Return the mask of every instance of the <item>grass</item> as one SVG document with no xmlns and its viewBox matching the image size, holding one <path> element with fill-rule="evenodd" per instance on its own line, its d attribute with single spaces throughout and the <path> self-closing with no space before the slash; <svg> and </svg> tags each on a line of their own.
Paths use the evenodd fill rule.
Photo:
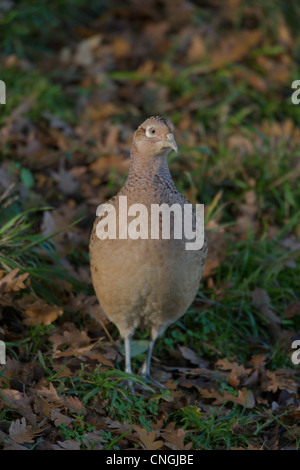
<svg viewBox="0 0 300 470">
<path fill-rule="evenodd" d="M 290 329 L 299 327 L 298 319 L 293 320 L 288 319 L 281 313 L 284 307 L 293 302 L 298 292 L 291 286 L 296 286 L 300 267 L 298 262 L 295 268 L 288 268 L 284 266 L 290 254 L 276 241 L 269 241 L 264 235 L 260 241 L 252 238 L 229 247 L 226 259 L 217 273 L 216 284 L 221 283 L 230 285 L 225 290 L 221 301 L 215 293 L 208 290 L 199 290 L 204 302 L 207 297 L 211 302 L 209 306 L 199 312 L 193 308 L 182 319 L 177 322 L 177 326 L 167 331 L 164 337 L 160 342 L 160 346 L 175 347 L 179 342 L 187 345 L 204 354 L 211 354 L 211 352 L 201 345 L 204 341 L 219 350 L 229 358 L 237 357 L 239 361 L 243 362 L 250 359 L 250 355 L 253 354 L 253 338 L 260 338 L 260 343 L 265 346 L 269 344 L 270 339 L 267 320 L 254 307 L 251 300 L 251 292 L 258 286 L 266 290 L 270 295 L 272 305 L 281 318 L 283 327 Z M 272 357 L 269 367 L 282 367 L 291 365 L 289 356 L 279 351 L 273 350 L 273 346 L 269 345 L 269 353 Z M 197 329 L 193 328 L 196 323 Z"/>
<path fill-rule="evenodd" d="M 59 304 L 61 302 L 57 294 L 62 292 L 63 288 L 61 281 L 68 281 L 78 288 L 85 287 L 68 273 L 63 267 L 61 262 L 58 257 L 53 244 L 52 239 L 55 234 L 48 236 L 44 236 L 36 231 L 33 226 L 37 219 L 37 215 L 50 207 L 39 208 L 23 211 L 16 199 L 8 193 L 3 194 L 0 200 L 1 205 L 0 214 L 1 227 L 0 232 L 0 245 L 1 249 L 0 260 L 0 266 L 5 272 L 18 268 L 20 273 L 29 273 L 31 277 L 31 290 L 35 295 L 40 296 L 53 303 Z"/>
<path fill-rule="evenodd" d="M 5 123 L 12 110 L 27 102 L 28 104 L 28 110 L 24 111 L 33 121 L 44 119 L 43 115 L 45 112 L 53 114 L 68 123 L 74 123 L 74 115 L 71 110 L 72 106 L 72 97 L 64 92 L 62 85 L 58 83 L 50 77 L 41 73 L 37 70 L 28 71 L 22 70 L 17 66 L 13 66 L 8 68 L 4 68 L 1 72 L 1 79 L 6 83 L 7 95 L 7 104 L 4 108 L 0 118 L 0 126 Z"/>
<path fill-rule="evenodd" d="M 84 417 L 79 415 L 76 422 L 68 426 L 65 424 L 60 424 L 59 431 L 63 439 L 67 441 L 70 440 L 80 442 L 82 450 L 94 450 L 95 445 L 99 444 L 103 446 L 103 450 L 120 450 L 120 447 L 118 445 L 118 441 L 124 437 L 129 432 L 126 432 L 122 435 L 120 437 L 114 438 L 110 432 L 102 431 L 100 436 L 98 440 L 91 441 L 86 433 L 96 431 L 96 428 L 84 422 Z"/>
<path fill-rule="evenodd" d="M 235 406 L 230 410 L 226 409 L 224 405 L 217 409 L 210 407 L 204 411 L 195 406 L 190 406 L 182 409 L 177 413 L 176 418 L 183 427 L 189 430 L 189 441 L 193 444 L 192 448 L 201 450 L 232 449 L 241 449 L 250 447 L 260 433 L 269 429 L 275 424 L 281 427 L 283 433 L 287 434 L 291 440 L 295 441 L 297 450 L 300 445 L 300 438 L 286 426 L 284 420 L 287 412 L 274 416 L 266 410 L 256 410 L 249 412 L 240 406 Z"/>
<path fill-rule="evenodd" d="M 76 394 L 82 397 L 83 403 L 87 404 L 94 396 L 99 395 L 105 404 L 108 416 L 112 419 L 118 420 L 122 423 L 127 421 L 131 424 L 139 424 L 149 431 L 151 428 L 151 418 L 158 415 L 158 404 L 160 400 L 167 399 L 170 395 L 169 391 L 157 394 L 147 381 L 138 376 L 129 375 L 122 371 L 116 369 L 104 372 L 100 372 L 100 368 L 96 368 L 94 374 L 82 374 L 76 386 Z M 125 381 L 130 378 L 134 384 L 140 384 L 147 388 L 150 393 L 151 391 L 151 396 L 147 399 L 142 395 L 133 393 L 128 387 Z"/>
<path fill-rule="evenodd" d="M 51 41 L 53 42 L 53 36 L 55 31 L 56 41 L 65 41 L 64 33 L 66 29 L 76 25 L 79 21 L 82 25 L 90 23 L 91 16 L 86 14 L 86 4 L 85 0 L 59 0 L 55 2 L 51 2 L 47 0 L 41 5 L 38 0 L 25 0 L 9 9 L 8 13 L 0 17 L 0 23 L 3 34 L 1 41 L 2 50 L 8 55 L 15 51 L 20 57 L 24 57 L 36 58 L 43 54 L 52 52 Z M 90 7 L 89 11 L 94 15 L 100 14 L 105 11 L 106 1 L 101 1 L 99 5 Z M 36 37 L 40 38 L 38 42 L 34 41 Z"/>
<path fill-rule="evenodd" d="M 245 410 L 240 407 L 235 407 L 229 411 L 221 407 L 217 410 L 211 407 L 205 412 L 195 406 L 180 409 L 176 417 L 178 421 L 184 428 L 189 430 L 189 440 L 194 444 L 192 448 L 210 450 L 221 448 L 229 449 L 233 447 L 238 448 L 243 448 L 248 446 L 250 437 L 254 434 L 251 429 L 259 417 L 253 413 L 249 415 L 245 414 Z"/>
</svg>

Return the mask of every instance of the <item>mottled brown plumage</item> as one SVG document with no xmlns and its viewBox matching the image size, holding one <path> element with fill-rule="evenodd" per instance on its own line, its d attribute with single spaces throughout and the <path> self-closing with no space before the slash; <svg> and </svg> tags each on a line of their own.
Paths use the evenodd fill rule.
<svg viewBox="0 0 300 470">
<path fill-rule="evenodd" d="M 137 328 L 149 328 L 151 338 L 147 358 L 142 368 L 142 374 L 149 376 L 151 355 L 155 340 L 171 324 L 184 314 L 196 296 L 207 255 L 207 243 L 198 251 L 185 250 L 185 239 L 174 239 L 171 228 L 171 239 L 112 239 L 100 240 L 96 233 L 96 226 L 100 219 L 96 217 L 90 241 L 90 256 L 93 285 L 101 306 L 108 317 L 118 328 L 125 341 L 126 359 L 126 371 L 131 373 L 130 350 L 130 341 Z M 190 204 L 188 200 L 178 191 L 172 179 L 167 162 L 167 155 L 172 149 L 176 151 L 177 147 L 173 135 L 174 127 L 169 120 L 159 117 L 153 117 L 146 120 L 135 132 L 131 149 L 131 159 L 128 177 L 125 184 L 118 194 L 109 201 L 116 209 L 118 222 L 118 205 L 120 196 L 127 196 L 128 207 L 133 204 L 144 204 L 150 210 L 152 204 Z M 135 217 L 128 217 L 129 221 Z"/>
</svg>

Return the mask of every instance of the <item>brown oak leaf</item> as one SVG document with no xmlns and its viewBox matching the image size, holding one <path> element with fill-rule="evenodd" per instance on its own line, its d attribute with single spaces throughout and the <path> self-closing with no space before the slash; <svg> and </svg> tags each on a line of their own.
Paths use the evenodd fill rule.
<svg viewBox="0 0 300 470">
<path fill-rule="evenodd" d="M 133 428 L 136 432 L 141 442 L 142 447 L 147 450 L 157 450 L 161 448 L 164 444 L 162 440 L 157 440 L 156 442 L 156 436 L 154 431 L 147 432 L 146 429 L 140 427 L 134 424 Z"/>
</svg>

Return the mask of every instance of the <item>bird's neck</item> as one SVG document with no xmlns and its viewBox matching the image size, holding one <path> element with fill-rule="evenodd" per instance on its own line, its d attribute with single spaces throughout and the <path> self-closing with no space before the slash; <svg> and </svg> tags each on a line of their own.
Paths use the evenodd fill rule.
<svg viewBox="0 0 300 470">
<path fill-rule="evenodd" d="M 132 150 L 131 155 L 128 178 L 127 179 L 127 183 L 134 182 L 135 186 L 139 182 L 142 184 L 154 182 L 157 177 L 164 180 L 172 182 L 172 178 L 170 172 L 167 161 L 167 156 L 168 152 L 163 153 L 160 155 L 153 157 L 147 156 Z"/>
</svg>

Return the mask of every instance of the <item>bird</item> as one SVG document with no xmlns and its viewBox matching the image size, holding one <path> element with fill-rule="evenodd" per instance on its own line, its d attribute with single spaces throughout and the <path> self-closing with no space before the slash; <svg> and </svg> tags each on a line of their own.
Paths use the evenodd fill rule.
<svg viewBox="0 0 300 470">
<path fill-rule="evenodd" d="M 175 215 L 170 210 L 170 237 L 165 239 L 161 236 L 163 223 L 161 213 L 159 219 L 159 237 L 100 237 L 97 231 L 100 221 L 104 221 L 104 214 L 97 215 L 91 232 L 89 248 L 91 275 L 95 292 L 102 309 L 110 321 L 116 325 L 124 342 L 125 350 L 125 371 L 132 375 L 131 354 L 131 341 L 137 329 L 147 329 L 151 333 L 145 361 L 140 370 L 140 374 L 153 382 L 157 383 L 150 373 L 152 355 L 156 339 L 163 335 L 166 329 L 183 315 L 191 305 L 198 291 L 208 252 L 207 239 L 205 235 L 203 246 L 196 250 L 186 250 L 186 237 L 178 238 L 174 236 Z M 151 207 L 164 204 L 169 208 L 174 204 L 190 207 L 194 225 L 196 214 L 195 208 L 177 188 L 174 183 L 168 166 L 167 157 L 170 152 L 178 150 L 174 135 L 174 126 L 168 118 L 155 116 L 147 119 L 139 126 L 134 134 L 130 152 L 130 159 L 128 175 L 125 183 L 118 193 L 106 202 L 115 210 L 117 233 L 124 229 L 120 217 L 122 197 L 126 196 L 127 208 L 136 204 L 143 205 L 148 211 L 148 222 L 151 217 Z M 132 215 L 127 220 L 135 220 Z"/>
</svg>

